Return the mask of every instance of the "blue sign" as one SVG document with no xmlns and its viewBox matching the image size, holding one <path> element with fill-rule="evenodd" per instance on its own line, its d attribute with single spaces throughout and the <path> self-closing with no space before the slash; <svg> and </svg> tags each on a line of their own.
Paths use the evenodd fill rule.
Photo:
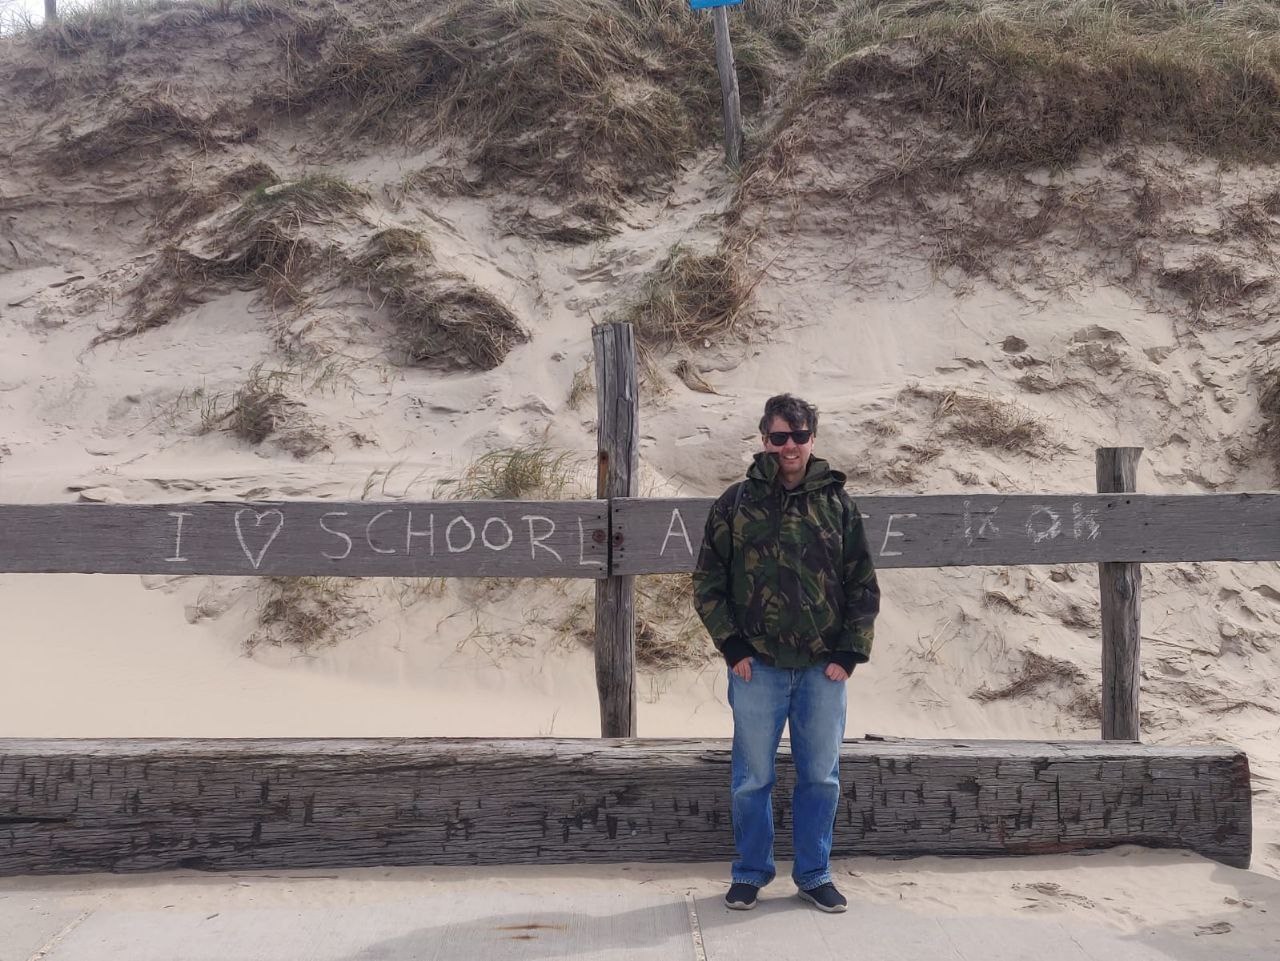
<svg viewBox="0 0 1280 961">
<path fill-rule="evenodd" d="M 742 0 L 689 0 L 691 9 L 695 10 L 742 4 Z"/>
</svg>

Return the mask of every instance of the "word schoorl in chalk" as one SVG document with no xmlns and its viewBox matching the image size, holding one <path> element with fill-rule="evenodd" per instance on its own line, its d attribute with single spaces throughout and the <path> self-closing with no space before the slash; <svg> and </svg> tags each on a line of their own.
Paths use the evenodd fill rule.
<svg viewBox="0 0 1280 961">
<path fill-rule="evenodd" d="M 689 0 L 690 8 L 694 10 L 705 9 L 737 5 L 741 4 L 744 0 Z"/>
<path fill-rule="evenodd" d="M 376 511 L 328 510 L 315 519 L 315 529 L 303 531 L 318 556 L 330 561 L 346 561 L 356 555 L 434 558 L 438 555 L 461 555 L 476 552 L 499 554 L 510 550 L 531 560 L 598 568 L 606 566 L 602 559 L 587 554 L 587 527 L 582 517 L 576 518 L 576 542 L 568 552 L 563 537 L 557 538 L 557 522 L 543 513 L 523 513 L 508 517 L 492 515 L 469 516 L 461 512 L 388 507 Z M 285 507 L 242 507 L 230 514 L 230 524 L 241 552 L 254 571 L 259 570 L 273 545 L 288 525 Z M 167 512 L 173 520 L 173 552 L 165 561 L 179 565 L 191 559 L 183 554 L 183 523 L 193 515 L 191 511 L 173 510 Z"/>
</svg>

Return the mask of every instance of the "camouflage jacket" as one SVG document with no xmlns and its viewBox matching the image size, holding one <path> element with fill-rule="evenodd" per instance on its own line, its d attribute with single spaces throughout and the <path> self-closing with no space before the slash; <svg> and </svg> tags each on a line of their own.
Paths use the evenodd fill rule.
<svg viewBox="0 0 1280 961">
<path fill-rule="evenodd" d="M 761 451 L 750 468 L 739 501 L 737 484 L 732 486 L 715 502 L 709 516 L 694 578 L 695 606 L 716 646 L 731 664 L 746 655 L 765 655 L 765 662 L 784 668 L 807 667 L 833 660 L 847 667 L 869 660 L 879 606 L 879 590 L 859 511 L 844 490 L 845 476 L 818 458 L 811 457 L 803 481 L 793 490 L 786 490 L 778 479 L 778 459 Z"/>
</svg>

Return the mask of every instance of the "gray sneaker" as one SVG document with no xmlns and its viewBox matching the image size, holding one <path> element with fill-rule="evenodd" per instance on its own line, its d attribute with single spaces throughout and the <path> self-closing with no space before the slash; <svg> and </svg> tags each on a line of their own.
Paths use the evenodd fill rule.
<svg viewBox="0 0 1280 961">
<path fill-rule="evenodd" d="M 725 897 L 725 903 L 728 908 L 735 910 L 750 910 L 756 906 L 759 887 L 746 883 L 733 883 Z"/>
<path fill-rule="evenodd" d="M 847 908 L 847 899 L 840 894 L 833 883 L 828 882 L 812 889 L 799 891 L 798 896 L 812 904 L 820 910 L 829 913 L 838 913 L 845 912 Z"/>
</svg>

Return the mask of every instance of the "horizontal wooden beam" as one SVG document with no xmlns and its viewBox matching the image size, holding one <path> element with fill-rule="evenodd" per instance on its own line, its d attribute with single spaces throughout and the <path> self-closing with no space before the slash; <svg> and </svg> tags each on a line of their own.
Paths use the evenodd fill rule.
<svg viewBox="0 0 1280 961">
<path fill-rule="evenodd" d="M 604 577 L 607 573 L 609 519 L 604 500 L 565 501 L 200 503 L 133 505 L 0 505 L 0 572 L 166 573 L 252 575 Z M 857 499 L 877 566 L 885 568 L 1117 561 L 1146 562 L 1280 560 L 1280 494 L 1126 495 L 962 495 L 876 496 Z M 712 498 L 618 498 L 612 502 L 615 575 L 692 571 Z"/>
<path fill-rule="evenodd" d="M 0 572 L 53 572 L 254 575 L 586 577 L 599 578 L 607 574 L 607 503 L 599 500 L 576 501 L 351 502 L 198 503 L 131 505 L 0 505 Z"/>
<path fill-rule="evenodd" d="M 729 860 L 732 856 L 729 740 L 0 740 L 0 874 L 383 865 Z M 842 799 L 835 826 L 835 855 L 1000 855 L 1062 852 L 1126 844 L 1186 848 L 1231 865 L 1248 866 L 1251 843 L 1250 777 L 1246 756 L 1231 747 L 1170 747 L 1118 742 L 898 741 L 846 741 L 842 755 Z M 779 857 L 789 857 L 792 771 L 785 744 L 774 799 Z"/>
<path fill-rule="evenodd" d="M 1115 561 L 1147 562 L 1280 560 L 1280 493 L 1211 495 L 902 495 L 855 497 L 877 567 L 904 568 Z M 617 575 L 693 571 L 713 498 L 660 499 L 638 498 L 613 501 L 614 571 Z"/>
</svg>

